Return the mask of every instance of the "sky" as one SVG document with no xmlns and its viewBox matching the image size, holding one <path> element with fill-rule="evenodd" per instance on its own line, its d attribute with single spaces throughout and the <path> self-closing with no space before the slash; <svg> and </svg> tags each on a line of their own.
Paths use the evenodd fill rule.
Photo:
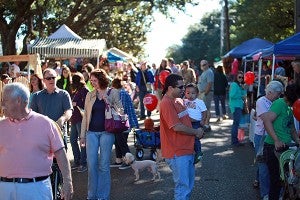
<svg viewBox="0 0 300 200">
<path fill-rule="evenodd" d="M 146 56 L 148 53 L 148 58 L 147 60 L 151 63 L 155 63 L 159 66 L 161 59 L 165 57 L 167 48 L 175 44 L 181 45 L 181 40 L 187 33 L 188 27 L 194 24 L 199 22 L 204 14 L 210 12 L 214 10 L 221 10 L 220 0 L 198 0 L 199 4 L 198 6 L 187 6 L 186 13 L 175 11 L 171 15 L 176 16 L 174 23 L 170 19 L 166 19 L 166 17 L 159 13 L 155 13 L 154 17 L 156 21 L 152 24 L 151 31 L 147 35 L 148 42 L 145 47 L 146 51 Z"/>
</svg>

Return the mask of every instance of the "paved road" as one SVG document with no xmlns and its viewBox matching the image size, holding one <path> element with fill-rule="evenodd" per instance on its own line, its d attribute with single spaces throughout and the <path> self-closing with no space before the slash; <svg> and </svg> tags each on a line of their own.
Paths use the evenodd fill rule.
<svg viewBox="0 0 300 200">
<path fill-rule="evenodd" d="M 196 166 L 196 172 L 195 185 L 191 199 L 194 200 L 198 199 L 205 200 L 254 200 L 258 199 L 258 191 L 251 186 L 255 176 L 256 169 L 253 163 L 254 154 L 252 145 L 246 140 L 245 146 L 233 148 L 230 147 L 230 131 L 232 120 L 226 120 L 220 123 L 213 123 L 217 120 L 212 117 L 212 132 L 208 133 L 202 141 L 203 146 L 204 158 L 201 166 Z M 134 182 L 133 169 L 120 170 L 117 168 L 111 168 L 112 187 L 111 196 L 111 200 L 138 200 L 142 199 L 169 200 L 173 199 L 173 182 L 171 172 L 166 163 L 163 162 L 158 165 L 162 179 L 159 181 L 151 181 L 151 174 L 147 171 L 143 171 L 140 175 L 140 181 Z M 83 173 L 73 172 L 74 189 L 75 193 L 73 199 L 78 200 L 86 199 L 87 191 L 87 172 Z M 135 153 L 132 136 L 130 136 L 129 141 L 132 153 Z M 155 115 L 152 118 L 158 122 L 158 115 Z M 68 153 L 69 158 L 72 159 L 71 150 Z M 146 156 L 149 156 L 149 150 L 146 150 Z M 112 162 L 115 161 L 113 157 Z"/>
</svg>

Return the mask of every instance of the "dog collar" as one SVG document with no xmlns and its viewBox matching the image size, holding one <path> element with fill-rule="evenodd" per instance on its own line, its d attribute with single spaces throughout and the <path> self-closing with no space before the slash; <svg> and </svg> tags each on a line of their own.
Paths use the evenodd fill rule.
<svg viewBox="0 0 300 200">
<path fill-rule="evenodd" d="M 135 161 L 135 158 L 133 161 L 128 164 L 132 165 Z"/>
</svg>

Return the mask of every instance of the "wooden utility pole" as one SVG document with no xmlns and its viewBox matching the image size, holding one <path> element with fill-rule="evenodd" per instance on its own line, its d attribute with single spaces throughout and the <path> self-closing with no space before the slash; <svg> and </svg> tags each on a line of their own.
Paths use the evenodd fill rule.
<svg viewBox="0 0 300 200">
<path fill-rule="evenodd" d="M 227 52 L 231 49 L 230 44 L 230 33 L 229 29 L 230 25 L 228 24 L 230 24 L 229 19 L 228 2 L 228 0 L 224 0 L 224 6 L 225 22 L 225 34 L 226 48 L 226 52 Z M 299 1 L 300 1 L 300 0 L 296 0 Z"/>
</svg>

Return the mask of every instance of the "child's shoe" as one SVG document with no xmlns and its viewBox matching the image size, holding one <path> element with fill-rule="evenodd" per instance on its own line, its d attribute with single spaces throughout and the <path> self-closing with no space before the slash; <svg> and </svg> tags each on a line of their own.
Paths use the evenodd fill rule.
<svg viewBox="0 0 300 200">
<path fill-rule="evenodd" d="M 201 161 L 202 161 L 203 157 L 203 153 L 201 152 L 199 152 L 195 154 L 194 163 L 195 164 L 196 164 Z"/>
</svg>

